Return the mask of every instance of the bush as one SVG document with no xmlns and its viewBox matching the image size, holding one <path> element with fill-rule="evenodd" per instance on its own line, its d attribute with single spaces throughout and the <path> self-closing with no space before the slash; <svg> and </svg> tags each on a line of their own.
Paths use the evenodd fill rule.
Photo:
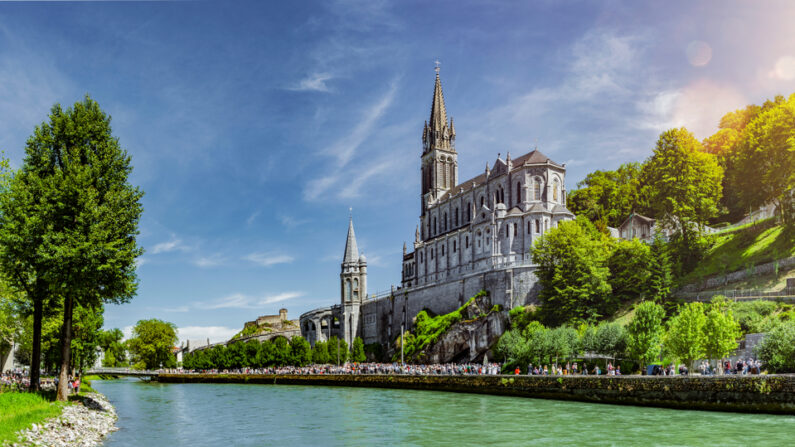
<svg viewBox="0 0 795 447">
<path fill-rule="evenodd" d="M 766 335 L 762 341 L 756 348 L 756 352 L 763 365 L 774 372 L 783 373 L 788 372 L 790 373 L 795 372 L 795 322 L 791 321 L 787 321 L 781 323 Z"/>
</svg>

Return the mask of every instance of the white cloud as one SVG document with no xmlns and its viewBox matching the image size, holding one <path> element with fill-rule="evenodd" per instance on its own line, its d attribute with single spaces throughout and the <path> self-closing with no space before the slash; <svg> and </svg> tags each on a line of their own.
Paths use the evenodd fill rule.
<svg viewBox="0 0 795 447">
<path fill-rule="evenodd" d="M 768 76 L 774 79 L 789 81 L 795 79 L 795 57 L 789 56 L 783 56 L 777 60 L 773 69 Z"/>
<path fill-rule="evenodd" d="M 270 304 L 287 300 L 304 296 L 304 292 L 285 292 L 277 295 L 267 296 L 260 300 L 260 304 Z"/>
<path fill-rule="evenodd" d="M 326 82 L 334 78 L 328 73 L 314 73 L 303 79 L 293 86 L 288 87 L 288 90 L 301 91 L 308 91 L 329 92 L 330 90 Z"/>
<path fill-rule="evenodd" d="M 228 340 L 240 330 L 223 326 L 188 326 L 178 328 L 178 336 L 181 344 L 189 340 L 200 340 L 204 343 L 209 338 L 211 344 Z"/>
<path fill-rule="evenodd" d="M 223 264 L 226 260 L 224 257 L 218 254 L 207 256 L 201 256 L 193 260 L 193 264 L 201 268 L 215 267 Z"/>
<path fill-rule="evenodd" d="M 244 257 L 243 259 L 260 265 L 264 267 L 268 267 L 279 264 L 290 263 L 294 261 L 293 257 L 288 255 L 269 252 L 263 252 L 261 253 L 252 253 Z"/>
<path fill-rule="evenodd" d="M 154 246 L 151 251 L 152 254 L 166 253 L 179 250 L 180 251 L 186 251 L 188 247 L 182 244 L 181 240 L 172 235 L 171 240 L 159 243 Z"/>
<path fill-rule="evenodd" d="M 259 215 L 261 214 L 260 211 L 257 211 L 253 213 L 246 219 L 246 225 L 251 226 Z"/>
<path fill-rule="evenodd" d="M 298 219 L 292 216 L 282 215 L 280 218 L 282 225 L 288 229 L 292 229 L 301 225 L 309 223 L 311 221 L 308 219 Z"/>
<path fill-rule="evenodd" d="M 238 309 L 249 309 L 260 308 L 266 305 L 297 298 L 304 296 L 305 292 L 295 291 L 289 291 L 273 295 L 256 296 L 239 293 L 235 293 L 209 303 L 199 303 L 197 307 L 208 310 L 233 308 Z"/>
</svg>

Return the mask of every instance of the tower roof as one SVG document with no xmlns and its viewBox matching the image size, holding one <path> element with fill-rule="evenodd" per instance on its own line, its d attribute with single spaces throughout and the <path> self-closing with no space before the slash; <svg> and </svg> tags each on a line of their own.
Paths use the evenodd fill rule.
<svg viewBox="0 0 795 447">
<path fill-rule="evenodd" d="M 357 263 L 359 259 L 358 249 L 353 226 L 352 215 L 349 221 L 349 226 L 348 230 L 344 256 L 343 263 Z"/>
<path fill-rule="evenodd" d="M 447 123 L 447 116 L 439 73 L 437 69 L 436 75 L 434 91 L 429 124 L 432 131 L 441 132 L 443 128 Z"/>
</svg>

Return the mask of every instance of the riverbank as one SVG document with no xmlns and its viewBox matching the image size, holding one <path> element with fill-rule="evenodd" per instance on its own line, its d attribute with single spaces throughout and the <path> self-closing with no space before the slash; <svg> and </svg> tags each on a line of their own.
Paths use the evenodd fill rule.
<svg viewBox="0 0 795 447">
<path fill-rule="evenodd" d="M 648 406 L 680 409 L 782 414 L 795 415 L 795 375 L 735 376 L 717 376 L 711 377 L 689 376 L 461 376 L 428 375 L 424 376 L 394 375 L 254 375 L 232 374 L 160 374 L 155 380 L 164 383 L 207 383 L 274 384 L 393 388 L 501 395 L 585 402 Z"/>
<path fill-rule="evenodd" d="M 25 393 L 14 393 L 24 400 L 26 396 L 34 396 L 42 400 L 40 407 L 36 409 L 35 415 L 46 415 L 47 419 L 38 418 L 28 419 L 34 423 L 29 422 L 22 424 L 29 426 L 15 432 L 15 441 L 5 440 L 1 445 L 20 446 L 93 446 L 100 445 L 107 434 L 115 430 L 115 423 L 117 418 L 115 409 L 103 395 L 95 392 L 88 392 L 73 397 L 69 403 L 48 402 L 37 395 L 32 395 Z M 32 413 L 28 412 L 23 418 L 28 418 Z"/>
</svg>

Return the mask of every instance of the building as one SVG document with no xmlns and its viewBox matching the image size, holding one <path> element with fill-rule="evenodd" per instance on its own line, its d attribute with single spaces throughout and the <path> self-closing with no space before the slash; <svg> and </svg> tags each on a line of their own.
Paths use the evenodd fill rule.
<svg viewBox="0 0 795 447">
<path fill-rule="evenodd" d="M 655 219 L 650 218 L 637 214 L 633 212 L 618 228 L 619 237 L 623 239 L 630 240 L 636 238 L 644 242 L 650 243 L 653 242 L 657 229 Z"/>
<path fill-rule="evenodd" d="M 499 153 L 491 168 L 487 163 L 483 174 L 459 183 L 457 153 L 455 146 L 456 133 L 452 119 L 448 119 L 439 73 L 437 68 L 429 120 L 423 126 L 420 181 L 420 214 L 412 252 L 404 245 L 400 287 L 383 296 L 366 297 L 366 260 L 357 254 L 352 219 L 349 225 L 345 254 L 342 264 L 340 304 L 308 312 L 300 317 L 302 332 L 311 343 L 337 334 L 350 343 L 355 336 L 361 336 L 366 343 L 390 344 L 402 329 L 410 330 L 414 316 L 423 309 L 435 314 L 451 313 L 480 290 L 486 290 L 492 303 L 501 305 L 505 309 L 536 302 L 539 288 L 529 253 L 534 241 L 559 222 L 575 217 L 566 207 L 565 165 L 556 163 L 537 149 L 513 159 L 508 153 L 503 160 Z"/>
</svg>

